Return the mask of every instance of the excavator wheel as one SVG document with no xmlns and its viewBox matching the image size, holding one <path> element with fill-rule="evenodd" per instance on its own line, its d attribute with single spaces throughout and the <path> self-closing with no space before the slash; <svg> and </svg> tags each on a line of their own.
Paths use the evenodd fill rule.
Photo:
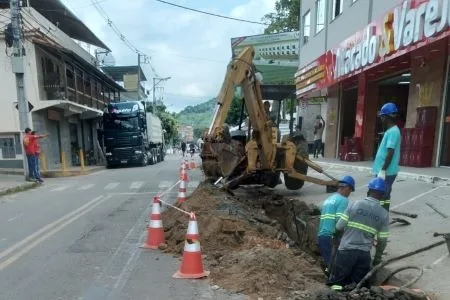
<svg viewBox="0 0 450 300">
<path fill-rule="evenodd" d="M 290 190 L 297 190 L 302 188 L 304 184 L 304 180 L 299 180 L 288 176 L 287 174 L 283 174 L 286 188 Z M 296 150 L 297 148 L 296 154 L 301 156 L 304 157 L 308 157 L 308 143 L 303 139 L 295 141 L 296 145 Z M 294 164 L 294 168 L 297 172 L 301 174 L 306 175 L 308 170 L 308 165 L 305 163 L 298 160 L 296 160 Z"/>
<path fill-rule="evenodd" d="M 304 184 L 304 180 L 299 180 L 288 176 L 284 173 L 284 179 L 286 188 L 290 190 L 297 190 L 302 188 Z M 304 163 L 297 161 L 296 160 L 294 167 L 295 169 L 298 173 L 306 175 L 307 173 L 308 167 L 309 166 Z"/>
</svg>

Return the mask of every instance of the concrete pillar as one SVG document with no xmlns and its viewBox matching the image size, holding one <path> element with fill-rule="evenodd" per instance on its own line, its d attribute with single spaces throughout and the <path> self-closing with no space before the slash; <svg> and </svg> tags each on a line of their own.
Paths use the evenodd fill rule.
<svg viewBox="0 0 450 300">
<path fill-rule="evenodd" d="M 364 127 L 363 140 L 362 138 L 363 148 L 363 154 L 364 160 L 372 160 L 375 149 L 375 142 L 377 137 L 376 126 L 377 118 L 377 114 L 379 109 L 378 105 L 379 101 L 379 87 L 377 82 L 367 83 L 367 91 L 365 107 Z"/>
</svg>

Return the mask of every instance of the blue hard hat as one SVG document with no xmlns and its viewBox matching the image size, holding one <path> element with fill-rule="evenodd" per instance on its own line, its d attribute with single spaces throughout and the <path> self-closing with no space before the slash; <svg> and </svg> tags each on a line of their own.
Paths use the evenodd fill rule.
<svg viewBox="0 0 450 300">
<path fill-rule="evenodd" d="M 347 186 L 351 187 L 352 191 L 356 190 L 355 189 L 355 181 L 353 177 L 351 176 L 345 176 L 340 180 L 339 181 L 339 186 Z"/>
<path fill-rule="evenodd" d="M 392 114 L 396 114 L 398 113 L 398 109 L 396 105 L 393 103 L 389 102 L 389 103 L 384 104 L 381 109 L 379 113 L 379 116 L 383 116 Z"/>
<path fill-rule="evenodd" d="M 385 182 L 386 181 L 381 178 L 378 178 L 378 177 L 371 180 L 368 185 L 369 190 L 379 191 L 380 192 L 384 193 L 386 189 Z"/>
</svg>

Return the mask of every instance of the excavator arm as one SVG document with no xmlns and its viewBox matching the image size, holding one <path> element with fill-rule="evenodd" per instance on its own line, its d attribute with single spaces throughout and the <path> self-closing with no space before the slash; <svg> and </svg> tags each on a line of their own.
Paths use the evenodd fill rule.
<svg viewBox="0 0 450 300">
<path fill-rule="evenodd" d="M 277 185 L 280 177 L 280 173 L 284 173 L 286 179 L 294 184 L 286 182 L 287 187 L 291 186 L 295 189 L 302 187 L 304 181 L 325 185 L 336 186 L 336 180 L 326 181 L 306 176 L 307 167 L 310 166 L 317 170 L 316 165 L 303 156 L 298 156 L 297 146 L 292 139 L 285 139 L 281 144 L 277 144 L 277 130 L 265 112 L 262 97 L 260 84 L 256 77 L 255 70 L 253 63 L 254 51 L 253 47 L 246 47 L 228 66 L 224 81 L 218 97 L 216 109 L 208 132 L 203 136 L 204 143 L 201 155 L 203 171 L 208 178 L 215 180 L 222 177 L 235 186 L 244 183 L 251 184 L 256 182 L 271 186 Z M 251 139 L 245 144 L 246 138 L 239 140 L 232 137 L 228 127 L 225 123 L 233 99 L 235 86 L 241 86 L 244 94 L 244 102 L 253 131 Z"/>
</svg>

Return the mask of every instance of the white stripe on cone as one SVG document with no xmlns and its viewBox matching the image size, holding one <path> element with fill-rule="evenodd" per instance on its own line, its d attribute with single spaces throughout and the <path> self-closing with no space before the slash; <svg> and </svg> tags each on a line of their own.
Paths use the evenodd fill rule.
<svg viewBox="0 0 450 300">
<path fill-rule="evenodd" d="M 151 220 L 150 223 L 149 227 L 154 228 L 160 228 L 164 227 L 162 225 L 162 220 Z"/>
<path fill-rule="evenodd" d="M 192 252 L 196 253 L 201 251 L 200 243 L 197 241 L 191 244 L 189 244 L 186 240 L 184 247 L 184 251 L 187 252 Z"/>
<path fill-rule="evenodd" d="M 188 224 L 187 234 L 190 235 L 198 235 L 199 233 L 198 224 L 196 220 L 190 220 Z"/>
</svg>

